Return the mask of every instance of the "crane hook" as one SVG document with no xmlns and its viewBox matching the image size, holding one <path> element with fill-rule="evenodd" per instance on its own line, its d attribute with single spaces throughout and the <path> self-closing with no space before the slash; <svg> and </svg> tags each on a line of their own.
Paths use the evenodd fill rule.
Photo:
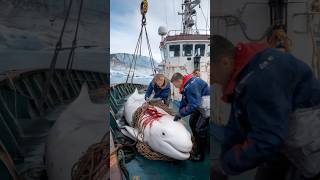
<svg viewBox="0 0 320 180">
<path fill-rule="evenodd" d="M 140 5 L 140 10 L 142 17 L 142 24 L 145 25 L 146 23 L 146 17 L 145 16 L 148 10 L 148 1 L 147 0 L 143 0 Z"/>
<path fill-rule="evenodd" d="M 148 1 L 147 0 L 143 0 L 140 5 L 140 11 L 143 16 L 147 13 L 148 9 Z"/>
</svg>

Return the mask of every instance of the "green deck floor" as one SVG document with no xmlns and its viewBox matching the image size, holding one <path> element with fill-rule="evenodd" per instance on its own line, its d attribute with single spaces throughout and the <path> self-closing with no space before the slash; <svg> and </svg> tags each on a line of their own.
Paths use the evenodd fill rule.
<svg viewBox="0 0 320 180">
<path fill-rule="evenodd" d="M 193 162 L 189 160 L 181 161 L 170 162 L 166 161 L 155 161 L 149 160 L 144 157 L 140 155 L 135 156 L 130 162 L 125 165 L 130 175 L 130 179 L 143 180 L 202 180 L 206 180 L 210 179 L 210 166 L 209 151 L 209 147 L 208 147 L 204 161 L 200 162 Z M 182 119 L 182 122 L 186 127 L 190 132 L 190 128 L 188 124 L 188 117 Z M 172 108 L 175 109 L 177 108 Z"/>
<path fill-rule="evenodd" d="M 138 155 L 126 165 L 129 172 L 131 179 L 136 176 L 140 180 L 198 180 L 204 180 L 209 179 L 210 173 L 210 165 L 209 158 L 207 158 L 202 162 L 192 162 L 188 160 L 184 161 L 171 162 L 163 161 L 155 161 L 149 160 L 144 157 L 140 155 Z"/>
</svg>

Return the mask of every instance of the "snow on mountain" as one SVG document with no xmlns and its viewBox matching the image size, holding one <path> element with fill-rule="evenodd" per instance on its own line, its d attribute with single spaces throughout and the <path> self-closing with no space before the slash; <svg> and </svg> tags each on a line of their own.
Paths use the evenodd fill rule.
<svg viewBox="0 0 320 180">
<path fill-rule="evenodd" d="M 0 63 L 0 72 L 15 69 L 25 69 L 48 68 L 54 53 L 54 49 L 59 38 L 70 0 L 0 0 L 0 54 L 1 58 Z M 79 25 L 77 43 L 80 47 L 75 49 L 75 62 L 74 69 L 89 70 L 103 72 L 107 72 L 107 25 L 107 12 L 109 11 L 105 4 L 107 1 L 96 0 L 84 1 Z M 73 41 L 76 28 L 77 18 L 80 5 L 80 0 L 73 0 L 69 19 L 66 26 L 62 40 L 62 48 L 67 48 L 59 52 L 57 68 L 65 68 L 66 61 Z"/>
<path fill-rule="evenodd" d="M 133 55 L 132 54 L 122 53 L 118 53 L 116 54 L 111 54 L 110 57 L 110 75 L 111 84 L 118 83 L 122 83 L 126 81 L 126 78 L 130 69 L 130 65 L 132 60 Z M 145 56 L 141 56 L 137 58 L 136 65 L 135 75 L 133 79 L 133 82 L 143 84 L 147 84 L 152 80 L 153 76 L 152 74 L 153 74 L 151 66 L 150 58 Z M 158 66 L 158 62 L 154 61 L 156 67 Z"/>
<path fill-rule="evenodd" d="M 50 49 L 54 47 L 58 40 L 70 0 L 49 0 L 45 1 L 41 0 L 0 0 L 0 48 L 23 50 L 37 50 Z M 106 48 L 107 41 L 106 24 L 107 10 L 105 4 L 104 6 L 105 1 L 95 0 L 90 1 L 84 1 L 79 27 L 78 38 L 78 45 L 91 45 Z M 62 46 L 65 47 L 71 46 L 74 36 L 78 13 L 80 5 L 80 0 L 74 0 L 71 8 L 69 20 L 68 20 L 62 41 Z"/>
</svg>

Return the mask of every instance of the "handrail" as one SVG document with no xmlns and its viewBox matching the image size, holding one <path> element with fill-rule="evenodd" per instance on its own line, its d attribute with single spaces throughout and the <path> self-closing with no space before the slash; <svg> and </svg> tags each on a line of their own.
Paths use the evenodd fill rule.
<svg viewBox="0 0 320 180">
<path fill-rule="evenodd" d="M 183 35 L 210 35 L 210 30 L 206 29 L 198 29 L 193 32 L 195 33 L 189 34 L 184 34 L 182 30 L 172 30 L 168 31 L 167 36 Z"/>
</svg>

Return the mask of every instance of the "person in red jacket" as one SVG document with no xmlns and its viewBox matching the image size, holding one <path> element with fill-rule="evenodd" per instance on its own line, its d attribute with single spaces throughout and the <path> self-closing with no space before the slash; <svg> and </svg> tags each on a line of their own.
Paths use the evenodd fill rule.
<svg viewBox="0 0 320 180">
<path fill-rule="evenodd" d="M 207 83 L 201 79 L 192 75 L 194 74 L 189 74 L 184 76 L 180 73 L 176 73 L 172 76 L 171 81 L 175 87 L 180 89 L 180 92 L 182 96 L 182 99 L 180 104 L 179 111 L 175 117 L 173 121 L 177 121 L 184 117 L 190 115 L 189 122 L 190 127 L 193 135 L 195 139 L 196 147 L 194 154 L 190 159 L 194 161 L 203 161 L 204 159 L 205 152 L 207 145 L 207 132 L 209 120 L 209 117 L 204 116 L 201 112 L 202 98 L 204 96 L 209 96 L 210 94 L 209 87 Z"/>
<path fill-rule="evenodd" d="M 300 134 L 291 132 L 289 128 L 298 128 L 301 135 L 305 131 L 316 133 L 320 136 L 319 130 L 307 125 L 298 127 L 290 126 L 291 116 L 296 110 L 307 109 L 314 109 L 320 105 L 320 81 L 316 79 L 310 67 L 305 63 L 292 55 L 270 47 L 264 43 L 240 43 L 236 46 L 227 39 L 218 35 L 212 35 L 214 48 L 212 56 L 212 83 L 217 83 L 223 86 L 223 100 L 231 105 L 231 111 L 228 123 L 224 130 L 224 141 L 222 144 L 221 157 L 212 162 L 212 180 L 226 179 L 227 176 L 237 175 L 254 168 L 258 169 L 254 180 L 318 180 L 320 177 L 320 144 L 318 139 L 303 139 L 312 145 L 312 153 L 305 152 L 304 146 L 298 147 L 303 151 L 299 151 L 298 157 L 294 155 L 295 149 L 290 149 L 289 153 L 283 153 L 283 147 L 287 145 L 288 138 Z M 299 161 L 308 164 L 308 168 L 300 166 Z M 302 161 L 308 158 L 308 161 Z"/>
</svg>

